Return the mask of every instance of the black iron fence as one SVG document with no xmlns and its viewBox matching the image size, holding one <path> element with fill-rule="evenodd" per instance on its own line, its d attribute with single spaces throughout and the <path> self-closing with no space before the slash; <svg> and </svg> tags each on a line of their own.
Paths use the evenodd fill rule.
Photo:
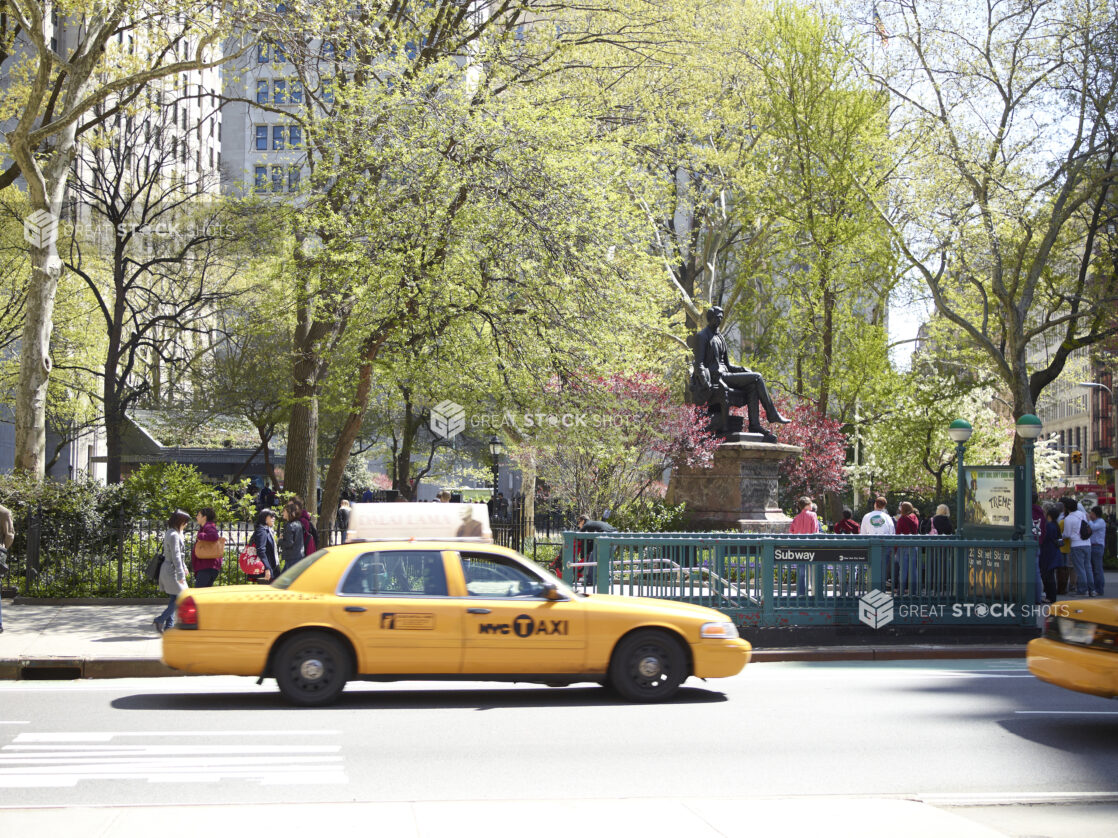
<svg viewBox="0 0 1118 838">
<path fill-rule="evenodd" d="M 93 528 L 47 518 L 42 510 L 34 510 L 21 521 L 26 538 L 17 540 L 9 557 L 9 574 L 0 581 L 6 591 L 29 597 L 55 597 L 78 598 L 108 597 L 117 598 L 161 596 L 156 585 L 145 580 L 144 571 L 150 557 L 161 551 L 166 525 L 161 521 L 119 519 L 111 524 Z M 227 522 L 217 525 L 226 541 L 225 561 L 216 584 L 240 584 L 246 581 L 238 566 L 238 554 L 248 544 L 254 529 L 251 522 Z M 320 547 L 342 542 L 342 531 L 336 528 L 320 535 Z M 185 534 L 187 551 L 192 548 L 196 533 L 191 526 Z"/>
<path fill-rule="evenodd" d="M 507 505 L 499 503 L 490 508 L 490 519 L 494 542 L 522 553 L 542 563 L 549 563 L 556 557 L 562 546 L 562 532 L 574 528 L 574 513 L 554 505 L 538 503 L 529 523 L 523 496 L 517 495 L 508 501 Z"/>
</svg>

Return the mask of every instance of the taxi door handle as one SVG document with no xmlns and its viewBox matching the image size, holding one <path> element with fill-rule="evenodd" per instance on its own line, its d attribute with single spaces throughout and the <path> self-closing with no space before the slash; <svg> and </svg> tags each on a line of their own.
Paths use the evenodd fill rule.
<svg viewBox="0 0 1118 838">
<path fill-rule="evenodd" d="M 468 608 L 467 611 L 468 614 L 490 614 L 492 610 L 485 608 Z"/>
<path fill-rule="evenodd" d="M 352 612 L 359 613 L 368 611 L 365 607 L 350 605 L 352 606 L 346 606 L 344 610 L 347 612 Z"/>
</svg>

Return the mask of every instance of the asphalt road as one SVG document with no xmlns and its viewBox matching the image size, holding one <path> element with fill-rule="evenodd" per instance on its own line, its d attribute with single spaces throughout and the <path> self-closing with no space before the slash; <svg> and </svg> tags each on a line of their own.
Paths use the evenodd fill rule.
<svg viewBox="0 0 1118 838">
<path fill-rule="evenodd" d="M 675 701 L 660 705 L 630 705 L 595 687 L 551 688 L 519 685 L 407 683 L 350 685 L 336 706 L 314 710 L 290 708 L 280 698 L 273 682 L 224 677 L 48 682 L 0 682 L 0 821 L 3 808 L 267 802 L 507 800 L 634 798 L 764 798 L 794 796 L 911 796 L 942 806 L 981 803 L 1118 800 L 1118 704 L 1045 685 L 1028 674 L 1022 661 L 755 664 L 733 679 L 688 682 Z"/>
</svg>

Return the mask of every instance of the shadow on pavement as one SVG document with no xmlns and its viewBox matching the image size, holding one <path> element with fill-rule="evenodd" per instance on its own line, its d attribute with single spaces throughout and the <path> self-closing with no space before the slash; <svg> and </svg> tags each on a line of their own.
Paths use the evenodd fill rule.
<svg viewBox="0 0 1118 838">
<path fill-rule="evenodd" d="M 1092 757 L 1102 752 L 1112 753 L 1118 742 L 1118 716 L 1070 716 L 1061 718 L 1057 716 L 1019 716 L 1014 718 L 999 720 L 998 724 L 1009 733 L 1034 743 L 1075 754 Z"/>
<path fill-rule="evenodd" d="M 380 692 L 368 689 L 344 692 L 334 704 L 314 709 L 318 712 L 360 709 L 470 709 L 483 710 L 520 707 L 569 707 L 616 706 L 633 704 L 602 688 L 553 688 L 502 690 L 395 690 Z M 289 705 L 274 687 L 262 685 L 260 694 L 246 693 L 159 693 L 125 696 L 111 701 L 113 709 L 130 710 L 192 710 L 196 711 L 269 709 L 303 711 L 308 709 Z M 659 704 L 700 704 L 726 702 L 727 695 L 715 691 L 684 687 L 670 700 Z"/>
</svg>

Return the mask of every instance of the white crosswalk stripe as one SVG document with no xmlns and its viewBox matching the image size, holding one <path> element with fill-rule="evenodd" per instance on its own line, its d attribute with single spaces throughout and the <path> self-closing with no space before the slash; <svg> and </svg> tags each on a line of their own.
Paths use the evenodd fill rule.
<svg viewBox="0 0 1118 838">
<path fill-rule="evenodd" d="M 154 783 L 211 783 L 231 779 L 269 785 L 322 784 L 347 784 L 340 744 L 322 742 L 340 736 L 339 730 L 322 731 L 218 731 L 207 733 L 145 731 L 49 733 L 22 733 L 0 749 L 0 788 L 71 787 L 83 780 L 144 780 Z M 312 743 L 291 742 L 296 738 L 312 738 Z M 230 738 L 250 740 L 233 743 Z"/>
</svg>

